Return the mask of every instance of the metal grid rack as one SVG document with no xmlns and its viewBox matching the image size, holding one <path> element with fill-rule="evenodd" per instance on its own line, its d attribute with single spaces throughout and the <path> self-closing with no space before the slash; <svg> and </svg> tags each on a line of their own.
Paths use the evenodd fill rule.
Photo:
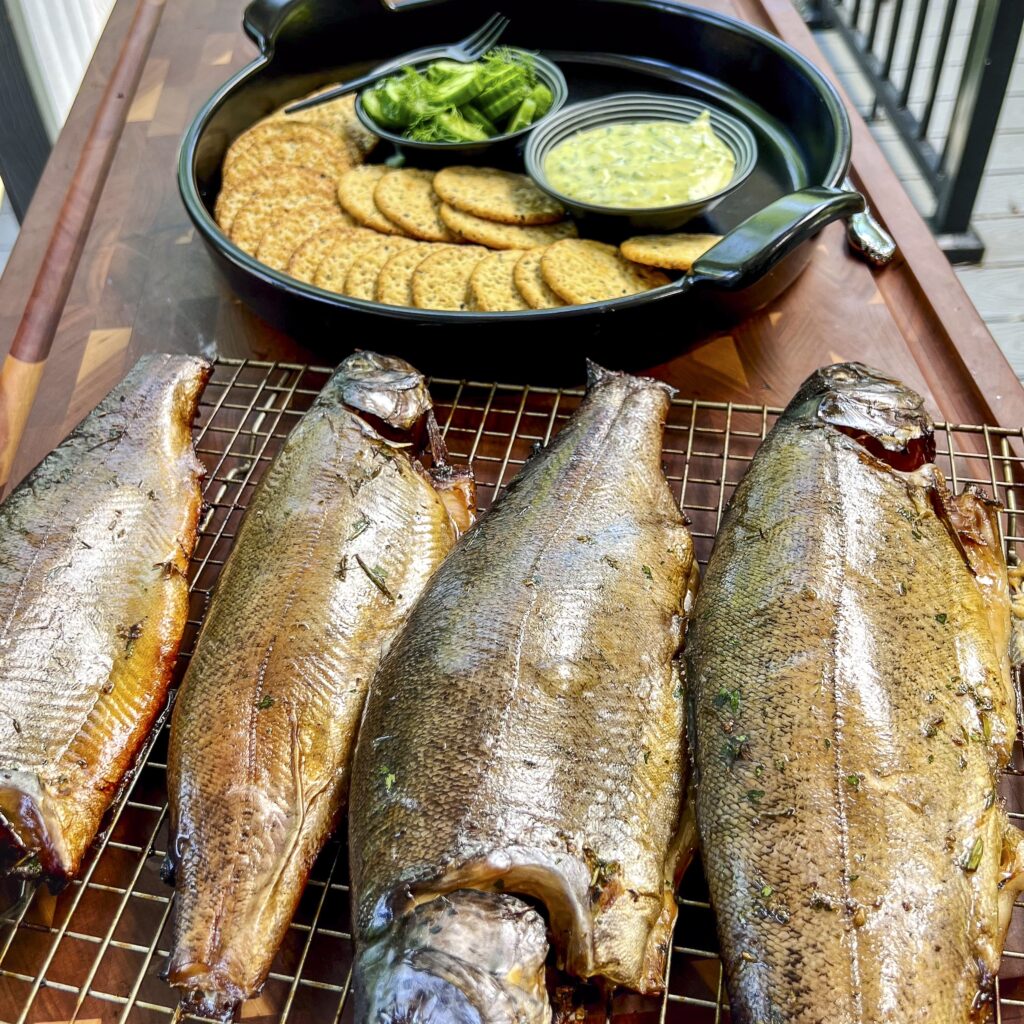
<svg viewBox="0 0 1024 1024">
<path fill-rule="evenodd" d="M 172 893 L 158 878 L 167 838 L 165 779 L 167 714 L 153 730 L 133 777 L 114 807 L 78 878 L 56 897 L 42 888 L 0 922 L 0 1021 L 10 1024 L 75 1021 L 79 1024 L 151 1024 L 179 1020 L 174 994 L 158 976 L 167 954 Z M 205 392 L 195 430 L 197 449 L 208 470 L 205 486 L 207 508 L 191 569 L 191 614 L 177 670 L 180 679 L 211 592 L 255 484 L 287 435 L 327 380 L 330 370 L 291 364 L 221 360 Z M 344 836 L 331 842 L 320 857 L 262 995 L 242 1008 L 245 1021 L 300 1024 L 351 1021 L 350 972 L 352 959 Z M 486 508 L 538 444 L 546 443 L 579 402 L 580 391 L 437 379 L 431 382 L 438 417 L 454 459 L 474 465 L 481 508 Z M 699 560 L 704 564 L 728 496 L 780 410 L 762 407 L 675 399 L 672 404 L 664 444 L 665 472 L 690 523 Z M 554 1001 L 578 1021 L 641 1024 L 709 1024 L 730 1020 L 705 882 L 697 863 L 684 878 L 678 898 L 681 912 L 671 953 L 668 990 L 662 999 L 618 993 L 608 1005 L 587 988 L 571 996 L 559 988 Z M 938 426 L 939 462 L 956 489 L 977 483 L 1002 500 L 1004 538 L 1012 561 L 1021 540 L 1024 475 L 1024 431 L 962 425 Z M 1000 1024 L 1024 1020 L 1024 902 L 1015 909 L 997 990 L 996 1019 Z M 1002 789 L 1012 818 L 1024 827 L 1024 754 L 1018 737 L 1014 767 L 1004 774 Z"/>
</svg>

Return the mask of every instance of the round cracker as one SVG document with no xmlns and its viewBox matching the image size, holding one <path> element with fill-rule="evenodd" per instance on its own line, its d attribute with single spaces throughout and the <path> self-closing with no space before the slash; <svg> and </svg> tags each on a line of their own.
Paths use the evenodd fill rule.
<svg viewBox="0 0 1024 1024">
<path fill-rule="evenodd" d="M 377 279 L 376 301 L 388 305 L 410 307 L 415 306 L 412 290 L 412 278 L 414 272 L 423 259 L 435 252 L 447 248 L 446 244 L 422 242 L 414 247 L 405 249 L 390 258 L 381 269 Z"/>
<path fill-rule="evenodd" d="M 362 165 L 349 171 L 339 180 L 337 192 L 338 199 L 342 206 L 358 223 L 384 234 L 404 235 L 403 230 L 383 214 L 376 204 L 374 194 L 377 184 L 391 170 L 383 165 Z"/>
<path fill-rule="evenodd" d="M 409 168 L 388 170 L 379 180 L 372 196 L 378 209 L 389 219 L 414 238 L 435 242 L 456 243 L 463 240 L 440 219 L 439 212 L 441 201 L 433 187 L 434 172 Z"/>
<path fill-rule="evenodd" d="M 541 257 L 541 272 L 545 281 L 562 299 L 571 304 L 583 304 L 622 297 L 669 283 L 669 279 L 662 272 L 628 261 L 615 246 L 585 239 L 566 239 L 551 245 Z"/>
<path fill-rule="evenodd" d="M 397 253 L 406 249 L 418 247 L 419 243 L 411 239 L 391 236 L 381 238 L 374 246 L 359 250 L 347 273 L 342 293 L 351 297 L 372 301 L 376 301 L 377 283 L 380 270 Z"/>
<path fill-rule="evenodd" d="M 524 252 L 519 250 L 504 250 L 490 253 L 474 267 L 469 284 L 470 294 L 474 307 L 483 311 L 516 311 L 532 308 L 517 287 L 514 278 L 514 269 Z"/>
<path fill-rule="evenodd" d="M 268 165 L 282 163 L 287 165 L 304 167 L 334 182 L 353 164 L 343 142 L 329 130 L 315 125 L 275 121 L 261 123 L 248 131 L 253 136 L 242 150 L 237 149 L 238 139 L 226 155 L 222 170 L 224 182 L 238 181 L 256 174 Z"/>
<path fill-rule="evenodd" d="M 712 234 L 686 233 L 673 233 L 675 234 L 636 236 L 622 242 L 620 248 L 623 255 L 628 259 L 648 266 L 688 271 L 697 259 L 721 240 L 723 236 Z"/>
<path fill-rule="evenodd" d="M 512 225 L 539 225 L 555 223 L 565 218 L 565 209 L 560 203 L 540 190 L 528 176 L 488 167 L 454 166 L 445 168 L 438 172 L 434 180 L 434 187 L 438 195 L 449 205 L 464 212 L 489 220 Z"/>
<path fill-rule="evenodd" d="M 416 308 L 460 311 L 471 309 L 468 285 L 473 269 L 487 254 L 486 249 L 474 246 L 453 246 L 427 256 L 417 267 L 412 275 L 412 294 Z"/>
<path fill-rule="evenodd" d="M 462 211 L 443 203 L 440 209 L 441 219 L 451 230 L 468 240 L 495 249 L 527 249 L 551 244 L 562 239 L 577 237 L 576 225 L 568 220 L 553 224 L 534 226 L 523 226 L 503 224 L 487 220 Z"/>
<path fill-rule="evenodd" d="M 347 275 L 355 260 L 362 254 L 369 251 L 383 240 L 377 233 L 374 237 L 352 236 L 339 240 L 319 264 L 313 282 L 316 286 L 342 295 Z"/>
<path fill-rule="evenodd" d="M 255 254 L 257 259 L 265 265 L 276 270 L 286 270 L 295 251 L 307 238 L 327 230 L 341 228 L 351 228 L 354 222 L 336 205 L 330 208 L 304 207 L 277 220 L 267 229 L 260 241 Z"/>
<path fill-rule="evenodd" d="M 253 199 L 239 211 L 233 221 L 230 236 L 232 242 L 246 253 L 255 255 L 265 233 L 277 222 L 287 216 L 300 212 L 305 216 L 313 216 L 315 212 L 325 213 L 335 208 L 336 204 L 320 195 L 306 195 L 265 191 L 256 192 Z"/>
<path fill-rule="evenodd" d="M 349 93 L 328 102 L 291 114 L 286 113 L 286 108 L 300 100 L 294 98 L 277 109 L 260 123 L 273 121 L 311 124 L 326 128 L 342 139 L 348 150 L 353 166 L 360 164 L 379 142 L 379 138 L 363 126 L 355 112 L 356 93 Z M 305 99 L 317 96 L 335 87 L 335 83 L 324 86 L 300 98 Z"/>
<path fill-rule="evenodd" d="M 287 266 L 287 273 L 297 280 L 307 283 L 313 283 L 319 266 L 329 253 L 343 240 L 368 239 L 379 237 L 376 233 L 361 227 L 337 227 L 321 231 L 307 238 L 294 252 Z"/>
<path fill-rule="evenodd" d="M 229 233 L 235 217 L 240 209 L 247 205 L 261 192 L 291 192 L 303 195 L 315 193 L 330 199 L 336 198 L 333 184 L 314 172 L 300 167 L 289 167 L 285 165 L 273 165 L 262 169 L 261 173 L 251 178 L 224 185 L 219 193 L 214 210 L 215 219 L 225 234 Z"/>
<path fill-rule="evenodd" d="M 566 304 L 550 287 L 541 275 L 541 261 L 546 248 L 536 248 L 524 252 L 517 262 L 513 272 L 514 280 L 517 288 L 531 308 L 540 309 L 558 308 Z"/>
</svg>

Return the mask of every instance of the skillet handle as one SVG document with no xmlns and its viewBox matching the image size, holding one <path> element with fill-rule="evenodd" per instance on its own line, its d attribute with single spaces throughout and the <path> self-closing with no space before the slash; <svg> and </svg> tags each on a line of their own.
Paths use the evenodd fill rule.
<svg viewBox="0 0 1024 1024">
<path fill-rule="evenodd" d="M 811 187 L 786 195 L 744 221 L 695 262 L 689 275 L 680 280 L 692 284 L 707 281 L 728 289 L 743 288 L 765 275 L 809 237 L 834 220 L 850 216 L 865 210 L 865 200 L 859 192 L 823 187 Z"/>
<path fill-rule="evenodd" d="M 273 48 L 274 41 L 288 17 L 304 6 L 294 0 L 252 0 L 246 8 L 243 15 L 243 28 L 264 55 L 268 54 Z"/>
</svg>

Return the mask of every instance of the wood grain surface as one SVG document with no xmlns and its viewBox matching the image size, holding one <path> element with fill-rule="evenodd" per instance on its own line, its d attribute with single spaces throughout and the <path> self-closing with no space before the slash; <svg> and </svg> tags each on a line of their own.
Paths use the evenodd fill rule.
<svg viewBox="0 0 1024 1024">
<path fill-rule="evenodd" d="M 260 321 L 227 289 L 191 226 L 177 193 L 174 168 L 180 136 L 198 107 L 223 80 L 256 56 L 254 47 L 241 31 L 241 0 L 118 0 L 79 99 L 52 157 L 0 287 L 0 356 L 8 351 L 24 325 L 33 292 L 42 299 L 53 343 L 9 478 L 15 483 L 83 417 L 143 351 L 161 350 L 321 361 L 325 359 Z M 1024 424 L 1024 392 L 862 122 L 851 109 L 855 132 L 853 177 L 900 245 L 900 257 L 886 270 L 874 271 L 849 253 L 841 224 L 821 233 L 810 267 L 778 301 L 726 333 L 712 335 L 656 370 L 689 396 L 782 405 L 810 369 L 834 359 L 861 359 L 896 374 L 927 393 L 940 416 L 958 422 L 985 422 L 1010 426 Z M 96 143 L 91 132 L 103 87 L 114 69 L 137 60 L 131 93 L 120 99 L 117 144 L 109 164 L 86 183 L 72 170 L 83 148 Z M 703 0 L 703 5 L 774 31 L 821 65 L 824 61 L 789 0 Z M 96 195 L 95 212 L 85 221 L 67 281 L 50 287 L 45 257 L 58 233 L 69 188 Z M 140 46 L 139 11 L 146 7 L 160 19 L 145 47 Z"/>
</svg>

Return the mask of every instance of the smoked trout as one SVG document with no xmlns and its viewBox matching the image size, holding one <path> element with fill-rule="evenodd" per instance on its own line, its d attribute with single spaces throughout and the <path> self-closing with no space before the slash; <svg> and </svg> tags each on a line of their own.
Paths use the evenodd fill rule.
<svg viewBox="0 0 1024 1024">
<path fill-rule="evenodd" d="M 143 357 L 113 392 L 27 478 L 0 506 L 0 856 L 7 871 L 24 878 L 43 877 L 56 889 L 74 875 L 141 744 L 163 706 L 187 615 L 187 567 L 196 538 L 202 469 L 193 451 L 190 426 L 211 367 L 197 358 L 163 355 Z"/>
<path fill-rule="evenodd" d="M 1015 732 L 1015 698 L 1009 662 L 1010 598 L 995 505 L 973 489 L 953 496 L 935 464 L 932 424 L 920 396 L 899 382 L 857 363 L 820 369 L 806 381 L 757 453 L 725 514 L 691 622 L 685 650 L 698 825 L 736 1024 L 911 1024 L 964 1024 L 986 1019 L 1014 895 L 1021 887 L 1021 833 L 1011 827 L 997 791 L 998 769 L 1009 760 Z"/>
<path fill-rule="evenodd" d="M 456 518 L 465 523 L 471 478 L 448 468 L 436 447 L 432 477 L 380 431 L 405 437 L 431 408 L 423 376 L 403 361 L 359 352 L 345 360 L 272 462 L 253 496 L 219 580 L 173 712 L 168 771 L 172 837 L 166 872 L 176 885 L 173 932 L 167 975 L 188 1009 L 208 1016 L 229 1018 L 237 1004 L 259 991 L 296 908 L 313 862 L 335 826 L 347 791 L 351 750 L 370 677 L 408 609 L 457 538 Z"/>
<path fill-rule="evenodd" d="M 533 1024 L 551 1018 L 543 977 L 548 944 L 542 906 L 561 963 L 575 975 L 648 992 L 660 991 L 675 913 L 674 887 L 684 853 L 684 704 L 675 662 L 696 577 L 691 539 L 661 469 L 661 441 L 671 390 L 663 383 L 591 367 L 588 395 L 554 441 L 532 459 L 435 574 L 383 661 L 370 689 L 353 768 L 350 839 L 357 954 L 354 976 L 357 1024 Z"/>
</svg>

